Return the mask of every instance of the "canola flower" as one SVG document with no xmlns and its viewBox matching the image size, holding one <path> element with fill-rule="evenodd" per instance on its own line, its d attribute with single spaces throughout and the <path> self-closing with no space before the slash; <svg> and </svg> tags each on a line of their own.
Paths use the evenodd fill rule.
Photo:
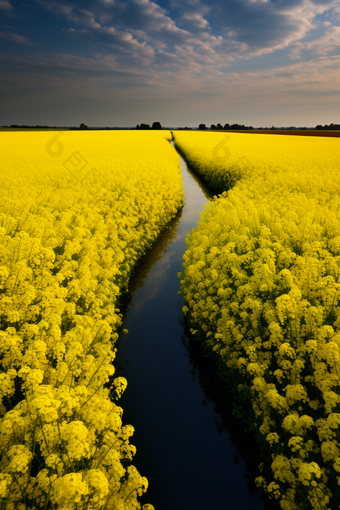
<svg viewBox="0 0 340 510">
<path fill-rule="evenodd" d="M 0 185 L 0 509 L 5 510 L 43 509 L 82 510 L 112 509 L 129 510 L 142 508 L 137 498 L 147 490 L 148 482 L 131 463 L 136 449 L 129 441 L 134 432 L 132 425 L 122 425 L 122 409 L 116 402 L 128 384 L 124 377 L 114 378 L 115 345 L 122 320 L 118 305 L 120 297 L 126 289 L 135 265 L 183 205 L 183 189 L 178 156 L 169 143 L 171 133 L 92 132 L 55 132 L 1 133 L 2 142 Z M 144 505 L 142 510 L 153 510 L 152 505 Z"/>
<path fill-rule="evenodd" d="M 254 425 L 263 455 L 262 472 L 256 481 L 272 497 L 278 500 L 283 510 L 332 510 L 340 507 L 340 268 L 340 145 L 336 139 L 261 135 L 229 134 L 226 140 L 221 133 L 175 133 L 175 144 L 190 164 L 219 195 L 209 202 L 202 213 L 198 227 L 189 233 L 181 278 L 181 291 L 186 301 L 183 311 L 189 318 L 192 329 L 218 357 L 226 372 L 231 372 L 240 383 L 239 389 L 252 405 Z"/>
</svg>

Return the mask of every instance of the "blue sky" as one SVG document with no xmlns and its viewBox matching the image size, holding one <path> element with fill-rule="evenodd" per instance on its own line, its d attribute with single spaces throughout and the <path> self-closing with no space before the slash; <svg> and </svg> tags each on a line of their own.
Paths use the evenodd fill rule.
<svg viewBox="0 0 340 510">
<path fill-rule="evenodd" d="M 199 123 L 243 124 L 255 126 L 314 126 L 318 124 L 340 123 L 340 0 L 138 0 L 54 1 L 32 0 L 28 1 L 0 0 L 0 63 L 2 71 L 0 82 L 0 125 L 16 124 L 74 126 L 83 122 L 89 126 L 108 126 L 131 127 L 141 123 L 161 122 L 162 126 L 184 126 L 197 127 Z"/>
</svg>

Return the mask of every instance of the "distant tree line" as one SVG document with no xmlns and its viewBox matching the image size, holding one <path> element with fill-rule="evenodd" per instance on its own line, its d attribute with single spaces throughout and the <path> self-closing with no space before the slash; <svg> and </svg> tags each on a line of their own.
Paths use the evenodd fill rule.
<svg viewBox="0 0 340 510">
<path fill-rule="evenodd" d="M 255 129 L 251 126 L 247 126 L 238 124 L 229 125 L 227 122 L 223 127 L 220 123 L 215 124 L 217 125 L 213 124 L 210 127 L 211 130 L 244 130 Z M 199 124 L 199 128 L 200 130 L 204 130 L 208 129 L 205 124 Z"/>
<path fill-rule="evenodd" d="M 29 126 L 31 125 L 11 125 L 8 127 L 13 128 L 18 128 L 33 129 L 37 129 L 37 128 L 41 129 L 48 128 L 46 129 L 51 129 L 51 126 L 43 125 Z M 71 127 L 68 129 L 73 130 L 79 130 L 88 129 L 88 125 L 87 127 L 85 124 L 81 123 L 79 127 Z M 52 126 L 55 128 L 56 128 L 56 126 Z M 2 127 L 6 127 L 8 126 L 4 126 Z"/>
<path fill-rule="evenodd" d="M 323 125 L 317 125 L 315 129 L 324 130 L 340 130 L 340 124 L 336 124 L 332 123 L 330 125 L 326 125 L 322 126 Z"/>
<path fill-rule="evenodd" d="M 81 123 L 79 127 L 80 128 L 69 128 L 71 129 L 75 129 L 84 130 L 88 129 L 88 126 L 83 123 Z"/>
<path fill-rule="evenodd" d="M 8 127 L 13 128 L 34 128 L 32 129 L 41 128 L 49 128 L 49 126 L 45 125 L 44 126 L 42 125 L 31 126 L 27 125 L 11 125 Z M 4 126 L 2 127 L 6 127 L 8 126 Z"/>
<path fill-rule="evenodd" d="M 215 124 L 211 124 L 210 128 L 205 125 L 207 124 L 199 124 L 199 130 L 250 130 L 254 129 L 253 126 L 248 126 L 237 124 L 230 125 L 227 123 L 223 126 L 219 123 Z M 331 123 L 330 125 L 317 125 L 315 128 L 299 127 L 292 126 L 288 127 L 276 127 L 266 128 L 259 127 L 260 130 L 273 129 L 281 129 L 304 130 L 310 129 L 323 130 L 340 130 L 340 124 Z M 159 122 L 153 122 L 151 128 L 149 124 L 142 123 L 134 129 L 147 130 L 149 129 L 158 130 L 164 129 Z M 51 129 L 51 126 L 43 125 L 30 126 L 28 125 L 11 125 L 9 126 L 1 126 L 4 128 L 10 127 L 11 128 L 38 129 Z M 70 127 L 69 130 L 83 130 L 90 129 L 82 122 L 79 127 Z M 105 127 L 107 128 L 90 128 L 91 129 L 113 129 L 111 130 L 120 129 L 132 129 L 130 128 Z M 179 127 L 178 130 L 190 130 L 196 128 L 183 127 Z"/>
<path fill-rule="evenodd" d="M 137 123 L 136 129 L 146 130 L 148 129 L 161 130 L 162 128 L 160 122 L 153 122 L 151 129 L 149 124 L 141 123 L 139 126 Z"/>
</svg>

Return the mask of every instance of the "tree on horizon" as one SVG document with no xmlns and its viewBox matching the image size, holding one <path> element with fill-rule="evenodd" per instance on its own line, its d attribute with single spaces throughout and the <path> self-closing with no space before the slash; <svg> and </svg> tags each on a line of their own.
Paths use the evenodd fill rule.
<svg viewBox="0 0 340 510">
<path fill-rule="evenodd" d="M 153 122 L 152 127 L 152 129 L 159 130 L 163 129 L 162 128 L 161 124 L 159 123 L 161 122 Z"/>
</svg>

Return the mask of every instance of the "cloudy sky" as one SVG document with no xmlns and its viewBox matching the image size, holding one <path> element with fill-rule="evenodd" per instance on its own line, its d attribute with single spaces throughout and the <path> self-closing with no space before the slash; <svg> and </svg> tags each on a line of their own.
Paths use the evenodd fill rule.
<svg viewBox="0 0 340 510">
<path fill-rule="evenodd" d="M 199 123 L 237 123 L 254 126 L 310 126 L 340 122 L 340 0 L 94 0 L 32 0 L 28 1 L 0 0 L 0 125 L 16 124 L 70 126 L 76 125 L 133 127 L 142 122 L 152 124 L 155 120 L 168 127 L 184 126 L 197 127 Z"/>
</svg>

